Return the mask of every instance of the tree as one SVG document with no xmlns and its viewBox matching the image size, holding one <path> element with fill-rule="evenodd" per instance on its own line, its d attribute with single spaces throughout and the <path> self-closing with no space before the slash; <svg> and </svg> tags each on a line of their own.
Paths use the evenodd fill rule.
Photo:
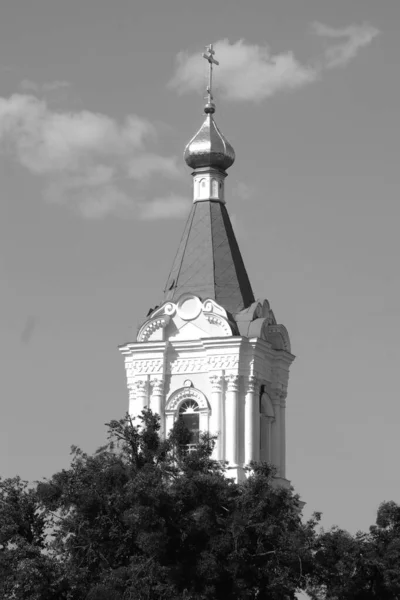
<svg viewBox="0 0 400 600">
<path fill-rule="evenodd" d="M 308 585 L 308 592 L 313 600 L 325 599 L 330 600 L 400 600 L 400 507 L 393 502 L 385 502 L 380 505 L 377 514 L 376 525 L 370 527 L 369 533 L 359 532 L 354 536 L 336 527 L 327 532 L 322 531 L 315 541 L 314 574 Z"/>
<path fill-rule="evenodd" d="M 1 517 L 6 516 L 0 554 L 0 571 L 6 584 L 1 591 L 4 599 L 82 600 L 171 599 L 202 600 L 231 598 L 280 600 L 294 597 L 296 589 L 303 587 L 312 571 L 312 556 L 316 519 L 302 525 L 298 498 L 292 491 L 273 486 L 274 469 L 268 464 L 253 464 L 251 474 L 245 482 L 238 485 L 225 476 L 224 466 L 212 459 L 214 439 L 203 433 L 194 452 L 187 452 L 188 430 L 179 420 L 166 441 L 159 438 L 159 417 L 145 410 L 138 424 L 129 417 L 109 423 L 108 443 L 90 456 L 74 446 L 70 468 L 62 471 L 31 489 L 18 480 L 8 481 L 9 491 L 0 507 Z M 14 572 L 28 574 L 15 579 Z"/>
<path fill-rule="evenodd" d="M 56 600 L 60 599 L 63 587 L 61 573 L 58 565 L 46 552 L 46 536 L 47 518 L 41 509 L 39 499 L 34 489 L 28 487 L 27 482 L 22 481 L 18 476 L 12 479 L 0 480 L 0 597 L 5 599 Z"/>
</svg>

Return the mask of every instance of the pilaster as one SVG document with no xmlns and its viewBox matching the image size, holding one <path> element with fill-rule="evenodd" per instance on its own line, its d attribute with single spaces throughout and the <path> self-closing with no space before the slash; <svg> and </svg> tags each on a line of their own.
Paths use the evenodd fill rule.
<svg viewBox="0 0 400 600">
<path fill-rule="evenodd" d="M 245 416 L 244 431 L 245 459 L 245 465 L 248 465 L 252 461 L 259 461 L 260 457 L 260 415 L 258 389 L 259 389 L 259 383 L 256 377 L 250 376 L 245 382 L 245 405 L 244 418 Z"/>
<path fill-rule="evenodd" d="M 216 460 L 224 460 L 224 443 L 223 412 L 222 401 L 223 379 L 222 373 L 220 374 L 217 373 L 210 375 L 211 393 L 211 433 L 218 435 L 214 450 L 214 456 Z"/>
<path fill-rule="evenodd" d="M 236 467 L 238 460 L 238 404 L 239 376 L 236 374 L 229 374 L 225 376 L 226 385 L 225 402 L 225 457 L 228 462 L 230 467 Z"/>
<path fill-rule="evenodd" d="M 160 417 L 160 434 L 163 438 L 165 430 L 165 420 L 164 409 L 165 405 L 164 398 L 164 381 L 161 377 L 158 377 L 150 379 L 151 392 L 150 399 L 150 408 L 153 413 L 157 413 Z"/>
</svg>

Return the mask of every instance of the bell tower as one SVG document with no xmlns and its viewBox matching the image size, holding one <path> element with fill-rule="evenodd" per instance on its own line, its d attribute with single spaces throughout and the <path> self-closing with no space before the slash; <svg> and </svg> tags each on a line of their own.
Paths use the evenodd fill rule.
<svg viewBox="0 0 400 600">
<path fill-rule="evenodd" d="M 289 485 L 286 476 L 285 410 L 290 365 L 294 359 L 287 330 L 277 322 L 268 301 L 255 299 L 226 207 L 224 186 L 228 168 L 235 162 L 234 149 L 218 128 L 214 120 L 215 107 L 212 94 L 212 68 L 216 64 L 213 47 L 209 46 L 203 56 L 209 63 L 208 101 L 204 109 L 205 119 L 199 130 L 186 146 L 184 158 L 193 175 L 193 204 L 167 282 L 161 304 L 149 313 L 135 340 L 119 347 L 125 361 L 129 397 L 129 413 L 137 417 L 146 406 L 161 416 L 161 435 L 167 435 L 176 419 L 182 418 L 191 432 L 191 443 L 196 444 L 200 430 L 218 435 L 214 453 L 216 459 L 227 461 L 229 476 L 240 482 L 245 476 L 245 466 L 252 461 L 269 461 L 277 467 L 277 484 Z"/>
</svg>

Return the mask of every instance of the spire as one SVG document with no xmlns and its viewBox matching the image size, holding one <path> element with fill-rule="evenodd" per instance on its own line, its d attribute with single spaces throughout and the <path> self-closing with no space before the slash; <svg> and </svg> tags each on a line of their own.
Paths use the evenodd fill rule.
<svg viewBox="0 0 400 600">
<path fill-rule="evenodd" d="M 206 117 L 202 126 L 185 148 L 184 158 L 189 167 L 193 169 L 193 205 L 165 288 L 164 301 L 176 301 L 183 293 L 192 293 L 203 299 L 211 298 L 233 315 L 255 302 L 252 289 L 225 205 L 224 190 L 224 181 L 227 175 L 226 171 L 235 161 L 235 153 L 233 148 L 220 131 L 214 121 L 215 105 L 213 101 L 212 86 L 213 66 L 219 64 L 214 57 L 215 52 L 211 44 L 203 55 L 209 64 L 209 76 L 207 90 L 207 102 L 204 109 Z"/>
</svg>

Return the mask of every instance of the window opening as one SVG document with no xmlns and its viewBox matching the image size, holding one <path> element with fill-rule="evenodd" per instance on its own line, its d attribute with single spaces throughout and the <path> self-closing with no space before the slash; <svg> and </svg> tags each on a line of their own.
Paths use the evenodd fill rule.
<svg viewBox="0 0 400 600">
<path fill-rule="evenodd" d="M 197 403 L 193 400 L 187 400 L 182 403 L 179 410 L 179 416 L 183 421 L 186 427 L 189 431 L 191 435 L 189 442 L 186 446 L 189 452 L 195 448 L 199 441 L 199 407 Z"/>
</svg>

